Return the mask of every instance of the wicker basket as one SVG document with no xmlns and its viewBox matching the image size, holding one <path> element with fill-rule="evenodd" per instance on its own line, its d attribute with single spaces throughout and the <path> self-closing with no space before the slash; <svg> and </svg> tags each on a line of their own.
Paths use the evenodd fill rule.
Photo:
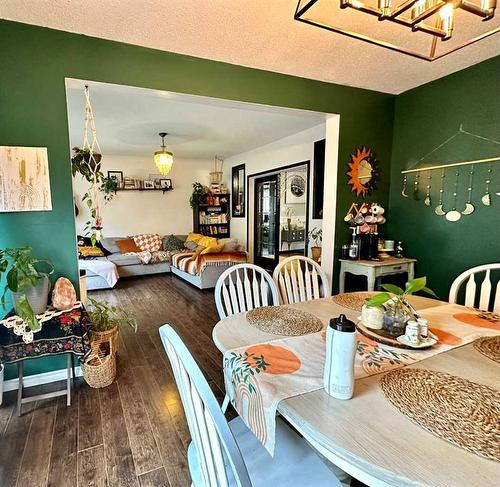
<svg viewBox="0 0 500 487">
<path fill-rule="evenodd" d="M 116 356 L 113 349 L 113 345 L 111 339 L 106 342 L 92 342 L 92 351 L 88 358 L 81 365 L 83 376 L 88 385 L 93 388 L 101 388 L 109 386 L 115 379 L 116 375 Z"/>
<path fill-rule="evenodd" d="M 117 325 L 115 327 L 109 330 L 103 331 L 96 331 L 92 330 L 91 335 L 91 339 L 92 343 L 100 343 L 111 342 L 113 351 L 113 355 L 118 353 L 118 334 L 119 330 Z"/>
<path fill-rule="evenodd" d="M 220 171 L 209 172 L 210 178 L 210 183 L 213 184 L 217 184 L 221 183 L 223 177 L 223 173 L 224 172 Z"/>
</svg>

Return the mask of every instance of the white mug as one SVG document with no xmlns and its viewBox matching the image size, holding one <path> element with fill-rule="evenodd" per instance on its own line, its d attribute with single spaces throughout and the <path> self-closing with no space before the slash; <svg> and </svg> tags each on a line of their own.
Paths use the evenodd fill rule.
<svg viewBox="0 0 500 487">
<path fill-rule="evenodd" d="M 407 323 L 405 331 L 405 336 L 408 341 L 413 344 L 419 344 L 420 340 L 419 331 L 420 326 L 419 326 L 418 322 L 411 320 Z"/>
</svg>

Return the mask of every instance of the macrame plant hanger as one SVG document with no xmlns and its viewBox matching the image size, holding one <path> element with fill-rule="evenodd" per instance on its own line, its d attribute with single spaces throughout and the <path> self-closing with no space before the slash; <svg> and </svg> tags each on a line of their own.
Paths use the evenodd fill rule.
<svg viewBox="0 0 500 487">
<path fill-rule="evenodd" d="M 96 125 L 90 98 L 90 91 L 87 84 L 84 91 L 85 97 L 85 124 L 84 131 L 83 150 L 89 150 L 89 157 L 86 161 L 91 177 L 92 182 L 89 192 L 91 196 L 89 208 L 93 222 L 90 228 L 90 237 L 93 244 L 101 239 L 102 222 L 102 218 L 100 210 L 99 198 L 100 194 L 99 189 L 100 158 L 96 161 L 95 154 L 102 154 L 97 137 Z"/>
</svg>

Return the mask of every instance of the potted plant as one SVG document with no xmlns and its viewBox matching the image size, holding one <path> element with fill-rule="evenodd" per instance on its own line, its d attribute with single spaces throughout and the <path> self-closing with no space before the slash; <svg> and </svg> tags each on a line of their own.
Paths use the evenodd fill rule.
<svg viewBox="0 0 500 487">
<path fill-rule="evenodd" d="M 105 302 L 95 300 L 89 297 L 87 310 L 90 321 L 92 324 L 92 341 L 104 342 L 105 341 L 111 341 L 113 349 L 116 353 L 117 349 L 117 339 L 120 326 L 130 326 L 136 332 L 138 327 L 136 318 L 122 308 L 116 306 L 112 306 Z"/>
<path fill-rule="evenodd" d="M 98 153 L 93 153 L 91 154 L 88 148 L 83 149 L 75 146 L 72 150 L 74 154 L 71 159 L 72 171 L 73 178 L 78 173 L 82 175 L 88 182 L 92 183 L 93 181 L 94 173 L 100 173 L 102 155 Z"/>
<path fill-rule="evenodd" d="M 308 238 L 311 243 L 311 247 L 312 259 L 317 262 L 319 262 L 321 257 L 322 230 L 321 228 L 315 227 L 309 233 Z"/>
<path fill-rule="evenodd" d="M 205 186 L 198 182 L 194 182 L 193 185 L 193 191 L 189 201 L 191 208 L 194 208 L 198 204 L 202 203 L 206 196 L 210 194 L 209 188 Z"/>
<path fill-rule="evenodd" d="M 381 292 L 366 302 L 367 307 L 378 307 L 383 306 L 385 310 L 383 320 L 383 329 L 389 334 L 393 336 L 398 336 L 404 333 L 406 323 L 411 317 L 413 313 L 406 300 L 407 296 L 411 295 L 417 292 L 422 291 L 432 296 L 437 298 L 436 294 L 426 286 L 426 276 L 410 280 L 406 283 L 404 290 L 397 286 L 392 284 L 382 284 L 381 287 L 389 292 Z"/>
<path fill-rule="evenodd" d="M 47 307 L 50 284 L 49 276 L 54 270 L 53 266 L 49 261 L 37 259 L 31 255 L 32 249 L 29 247 L 13 248 L 8 248 L 4 249 L 0 249 L 0 278 L 3 273 L 6 273 L 6 283 L 1 300 L 2 305 L 5 310 L 6 296 L 8 291 L 12 292 L 15 312 L 19 316 L 29 325 L 32 330 L 38 330 L 40 325 L 35 315 L 43 313 Z M 48 272 L 42 272 L 43 265 L 47 268 Z"/>
</svg>

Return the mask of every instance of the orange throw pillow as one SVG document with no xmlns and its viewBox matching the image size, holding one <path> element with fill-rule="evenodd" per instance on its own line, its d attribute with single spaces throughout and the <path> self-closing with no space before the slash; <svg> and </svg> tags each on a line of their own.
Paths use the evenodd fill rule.
<svg viewBox="0 0 500 487">
<path fill-rule="evenodd" d="M 133 238 L 128 238 L 130 239 L 116 240 L 116 244 L 119 248 L 121 253 L 123 254 L 131 252 L 141 252 L 140 248 L 137 246 Z"/>
</svg>

